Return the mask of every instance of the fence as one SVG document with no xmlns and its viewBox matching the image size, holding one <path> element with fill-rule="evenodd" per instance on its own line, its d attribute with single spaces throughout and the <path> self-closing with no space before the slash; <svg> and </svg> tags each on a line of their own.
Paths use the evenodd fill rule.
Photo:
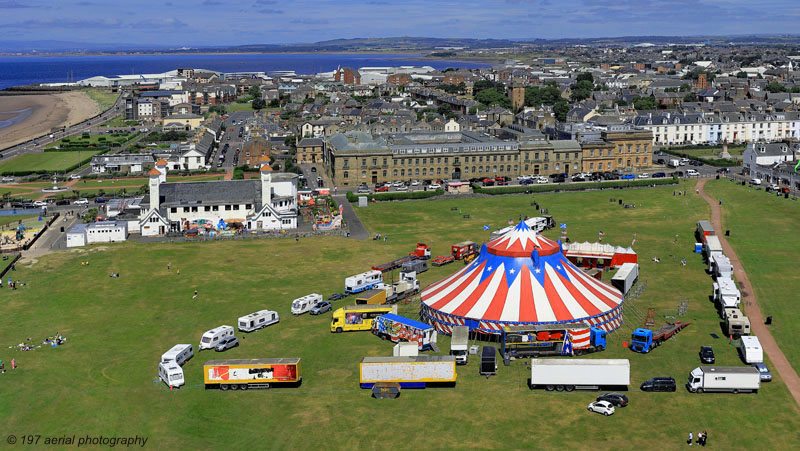
<svg viewBox="0 0 800 451">
<path fill-rule="evenodd" d="M 173 242 L 206 242 L 240 240 L 271 239 L 295 239 L 316 237 L 323 236 L 349 236 L 349 231 L 343 228 L 335 230 L 304 232 L 296 232 L 288 231 L 285 233 L 276 233 L 272 232 L 266 233 L 245 233 L 226 236 L 216 235 L 212 237 L 207 235 L 189 237 L 179 233 L 171 233 L 164 236 L 148 237 L 139 237 L 138 242 L 142 243 Z"/>
</svg>

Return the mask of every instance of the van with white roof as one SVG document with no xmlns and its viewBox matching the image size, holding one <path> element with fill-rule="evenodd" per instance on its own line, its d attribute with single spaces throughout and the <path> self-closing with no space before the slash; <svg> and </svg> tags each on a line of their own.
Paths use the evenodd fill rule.
<svg viewBox="0 0 800 451">
<path fill-rule="evenodd" d="M 234 330 L 231 326 L 223 325 L 205 332 L 202 336 L 199 349 L 201 350 L 206 349 L 214 349 L 222 339 L 234 336 Z"/>
</svg>

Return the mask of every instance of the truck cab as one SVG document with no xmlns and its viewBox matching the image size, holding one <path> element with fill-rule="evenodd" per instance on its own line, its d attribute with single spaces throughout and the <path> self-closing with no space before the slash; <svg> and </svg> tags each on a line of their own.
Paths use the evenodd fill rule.
<svg viewBox="0 0 800 451">
<path fill-rule="evenodd" d="M 630 347 L 632 351 L 645 353 L 649 351 L 652 345 L 653 341 L 653 334 L 652 330 L 640 328 L 634 330 L 632 335 Z"/>
</svg>

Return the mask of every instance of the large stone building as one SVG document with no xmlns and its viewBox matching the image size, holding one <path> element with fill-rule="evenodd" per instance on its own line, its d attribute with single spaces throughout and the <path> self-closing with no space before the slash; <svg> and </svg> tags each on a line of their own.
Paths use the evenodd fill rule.
<svg viewBox="0 0 800 451">
<path fill-rule="evenodd" d="M 298 164 L 311 163 L 323 163 L 323 158 L 324 140 L 319 138 L 303 138 L 298 141 L 296 145 L 297 152 L 296 155 L 296 160 Z"/>
<path fill-rule="evenodd" d="M 649 167 L 652 163 L 652 150 L 653 135 L 650 130 L 635 128 L 623 125 L 621 126 L 609 126 L 607 131 L 601 133 L 601 139 L 614 145 L 616 149 L 615 156 L 616 160 L 612 166 L 612 170 L 615 169 L 628 171 L 646 167 Z"/>
</svg>

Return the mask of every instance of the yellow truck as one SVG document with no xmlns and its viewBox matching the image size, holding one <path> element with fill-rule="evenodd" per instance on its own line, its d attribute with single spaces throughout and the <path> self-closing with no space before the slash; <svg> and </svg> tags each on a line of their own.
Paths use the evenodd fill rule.
<svg viewBox="0 0 800 451">
<path fill-rule="evenodd" d="M 339 333 L 346 331 L 371 331 L 374 318 L 389 313 L 397 314 L 397 305 L 348 305 L 334 311 L 332 315 L 331 326 L 331 332 Z"/>
<path fill-rule="evenodd" d="M 212 360 L 205 363 L 204 368 L 204 381 L 206 389 L 235 390 L 239 389 L 244 390 L 251 388 L 263 388 L 267 389 L 276 384 L 282 385 L 299 386 L 302 382 L 300 358 L 264 358 L 260 359 L 236 359 Z"/>
</svg>

